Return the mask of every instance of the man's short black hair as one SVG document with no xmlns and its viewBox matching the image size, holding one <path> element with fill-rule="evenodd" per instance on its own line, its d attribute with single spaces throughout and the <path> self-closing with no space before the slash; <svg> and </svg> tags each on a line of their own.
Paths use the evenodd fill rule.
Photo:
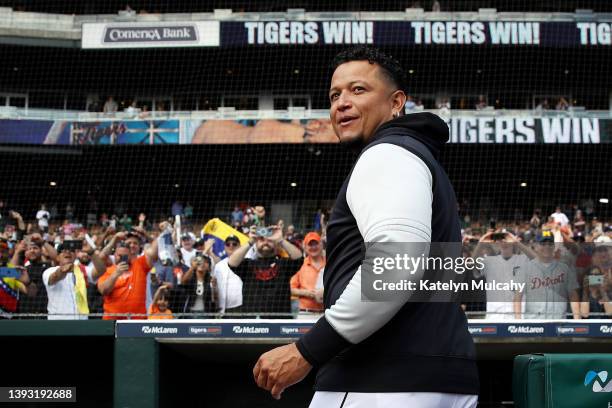
<svg viewBox="0 0 612 408">
<path fill-rule="evenodd" d="M 391 56 L 386 54 L 377 48 L 369 46 L 360 45 L 349 48 L 336 55 L 332 61 L 331 66 L 331 74 L 342 64 L 354 61 L 367 61 L 372 64 L 376 64 L 381 68 L 383 73 L 391 83 L 395 85 L 400 90 L 406 92 L 406 75 L 401 65 L 396 59 Z"/>
</svg>

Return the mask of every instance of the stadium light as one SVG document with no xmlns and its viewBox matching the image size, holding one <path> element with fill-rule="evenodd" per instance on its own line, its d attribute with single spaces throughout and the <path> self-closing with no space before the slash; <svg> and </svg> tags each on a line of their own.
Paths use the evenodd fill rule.
<svg viewBox="0 0 612 408">
<path fill-rule="evenodd" d="M 174 186 L 175 188 L 179 188 L 181 186 L 179 184 L 175 184 Z"/>
<path fill-rule="evenodd" d="M 601 198 L 600 197 L 599 202 L 603 204 L 607 204 L 609 203 L 609 199 L 607 198 Z"/>
<path fill-rule="evenodd" d="M 297 185 L 297 183 L 295 182 L 293 182 L 289 185 L 292 187 L 296 187 Z"/>
<path fill-rule="evenodd" d="M 527 183 L 526 182 L 522 182 L 520 185 L 520 187 L 527 187 Z"/>
<path fill-rule="evenodd" d="M 49 185 L 53 187 L 57 186 L 57 183 L 55 181 L 51 181 L 49 184 L 51 184 Z"/>
</svg>

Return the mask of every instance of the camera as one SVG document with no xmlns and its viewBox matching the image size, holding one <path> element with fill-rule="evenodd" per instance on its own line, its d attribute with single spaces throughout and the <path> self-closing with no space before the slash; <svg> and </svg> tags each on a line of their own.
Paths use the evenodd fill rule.
<svg viewBox="0 0 612 408">
<path fill-rule="evenodd" d="M 495 233 L 491 235 L 491 239 L 494 241 L 501 241 L 505 239 L 506 235 L 505 233 Z"/>
<path fill-rule="evenodd" d="M 598 286 L 603 284 L 604 280 L 604 276 L 602 275 L 590 275 L 589 274 L 588 279 L 589 286 Z"/>
<path fill-rule="evenodd" d="M 197 265 L 199 265 L 203 264 L 204 260 L 203 253 L 199 251 L 196 251 L 194 258 L 195 261 Z"/>
<path fill-rule="evenodd" d="M 68 250 L 72 251 L 81 250 L 82 248 L 82 241 L 80 240 L 65 240 L 62 244 L 62 249 L 64 250 Z"/>
<path fill-rule="evenodd" d="M 268 227 L 261 227 L 256 230 L 256 234 L 261 237 L 268 237 L 272 235 L 272 229 Z"/>
</svg>

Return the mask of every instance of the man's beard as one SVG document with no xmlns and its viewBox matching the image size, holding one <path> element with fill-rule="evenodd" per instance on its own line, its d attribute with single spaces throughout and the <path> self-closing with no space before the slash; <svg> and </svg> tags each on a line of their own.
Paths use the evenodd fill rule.
<svg viewBox="0 0 612 408">
<path fill-rule="evenodd" d="M 268 258 L 274 256 L 275 252 L 273 247 L 266 245 L 263 245 L 259 251 L 259 254 L 264 258 Z"/>
<path fill-rule="evenodd" d="M 338 138 L 341 145 L 348 150 L 354 153 L 359 153 L 363 148 L 365 144 L 362 137 L 361 136 L 347 139 L 343 139 L 339 137 Z"/>
</svg>

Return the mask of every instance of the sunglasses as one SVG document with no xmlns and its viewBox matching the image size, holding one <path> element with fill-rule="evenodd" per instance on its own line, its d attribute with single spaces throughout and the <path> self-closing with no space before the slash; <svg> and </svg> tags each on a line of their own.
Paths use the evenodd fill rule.
<svg viewBox="0 0 612 408">
<path fill-rule="evenodd" d="M 233 241 L 228 241 L 230 242 L 226 242 L 225 245 L 229 247 L 237 247 L 238 245 L 238 243 Z"/>
</svg>

